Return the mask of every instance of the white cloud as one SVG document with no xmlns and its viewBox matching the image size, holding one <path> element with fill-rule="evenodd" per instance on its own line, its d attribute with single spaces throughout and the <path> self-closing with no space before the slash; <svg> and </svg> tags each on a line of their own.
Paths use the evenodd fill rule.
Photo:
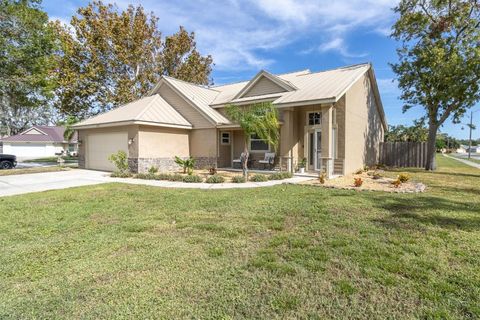
<svg viewBox="0 0 480 320">
<path fill-rule="evenodd" d="M 319 52 L 336 52 L 346 58 L 364 57 L 367 53 L 355 53 L 355 49 L 348 46 L 345 39 L 354 31 L 362 28 L 368 32 L 376 30 L 380 33 L 391 25 L 393 13 L 390 9 L 396 4 L 397 0 L 336 0 L 330 1 L 308 0 L 227 0 L 223 1 L 199 0 L 117 0 L 118 5 L 123 8 L 130 3 L 142 4 L 148 11 L 153 11 L 159 18 L 160 29 L 166 34 L 170 34 L 178 30 L 178 25 L 183 25 L 190 31 L 195 31 L 198 45 L 203 54 L 212 54 L 217 70 L 227 70 L 258 69 L 267 67 L 274 62 L 268 51 L 294 43 L 299 44 L 305 39 L 316 39 L 315 43 L 309 42 L 307 47 L 298 46 L 298 52 L 304 54 Z"/>
</svg>

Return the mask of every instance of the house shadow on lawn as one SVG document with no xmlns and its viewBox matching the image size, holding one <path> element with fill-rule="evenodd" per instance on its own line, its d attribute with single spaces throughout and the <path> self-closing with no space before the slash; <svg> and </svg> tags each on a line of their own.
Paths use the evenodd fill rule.
<svg viewBox="0 0 480 320">
<path fill-rule="evenodd" d="M 414 199 L 396 198 L 385 201 L 374 201 L 374 205 L 379 208 L 387 211 L 387 216 L 383 218 L 378 218 L 371 220 L 387 228 L 404 229 L 417 229 L 420 227 L 425 227 L 432 226 L 447 229 L 457 229 L 465 231 L 476 231 L 480 230 L 480 204 L 473 202 L 462 202 L 449 200 L 437 197 L 422 197 Z"/>
</svg>

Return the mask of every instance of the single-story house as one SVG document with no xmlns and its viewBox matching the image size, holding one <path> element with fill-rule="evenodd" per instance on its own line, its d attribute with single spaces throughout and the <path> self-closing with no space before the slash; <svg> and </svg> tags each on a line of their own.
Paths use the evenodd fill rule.
<svg viewBox="0 0 480 320">
<path fill-rule="evenodd" d="M 260 102 L 270 102 L 279 109 L 280 131 L 280 143 L 275 155 L 276 164 L 292 170 L 305 158 L 307 162 L 307 172 L 325 170 L 329 176 L 347 174 L 365 166 L 377 164 L 379 155 L 379 145 L 383 140 L 387 124 L 372 64 L 360 64 L 319 72 L 307 70 L 276 75 L 262 70 L 248 81 L 208 87 L 190 83 L 163 75 L 158 83 L 147 96 L 113 110 L 88 119 L 75 125 L 79 136 L 79 166 L 90 169 L 113 170 L 113 166 L 108 160 L 109 155 L 121 149 L 128 153 L 130 169 L 134 172 L 143 172 L 153 165 L 164 171 L 175 169 L 174 156 L 187 157 L 192 156 L 196 158 L 198 167 L 233 167 L 243 150 L 244 144 L 243 133 L 239 125 L 228 120 L 225 109 L 230 104 L 245 106 Z M 273 152 L 272 147 L 254 135 L 249 146 L 254 167 L 260 167 L 258 160 L 264 159 L 266 153 Z"/>
<path fill-rule="evenodd" d="M 40 126 L 36 125 L 16 135 L 6 137 L 1 139 L 3 146 L 3 153 L 16 155 L 18 159 L 33 159 L 38 158 L 51 157 L 62 154 L 75 153 L 78 151 L 77 138 L 77 134 L 76 132 L 70 142 L 64 139 L 64 134 L 65 128 L 60 126 Z"/>
</svg>

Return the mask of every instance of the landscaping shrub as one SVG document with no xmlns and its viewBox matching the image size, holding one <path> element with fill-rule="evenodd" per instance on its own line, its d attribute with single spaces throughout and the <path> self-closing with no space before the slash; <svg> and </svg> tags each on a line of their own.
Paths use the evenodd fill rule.
<svg viewBox="0 0 480 320">
<path fill-rule="evenodd" d="M 232 183 L 245 183 L 246 181 L 244 176 L 238 175 L 237 176 L 233 176 L 232 179 Z"/>
<path fill-rule="evenodd" d="M 173 181 L 183 181 L 183 176 L 180 174 L 161 173 L 154 176 L 154 179 L 158 180 Z"/>
<path fill-rule="evenodd" d="M 188 183 L 195 183 L 202 182 L 203 180 L 200 176 L 191 174 L 193 175 L 191 175 L 183 176 L 183 182 Z"/>
<path fill-rule="evenodd" d="M 209 170 L 209 175 L 213 175 L 217 174 L 217 168 L 215 167 L 210 167 Z"/>
<path fill-rule="evenodd" d="M 140 173 L 135 176 L 137 179 L 152 180 L 156 179 L 156 178 L 155 174 L 149 173 Z"/>
<path fill-rule="evenodd" d="M 183 168 L 183 173 L 187 173 L 188 175 L 192 175 L 195 164 L 196 161 L 194 157 L 190 156 L 189 158 L 184 160 L 177 156 L 175 156 L 175 160 L 174 161 L 175 163 Z"/>
<path fill-rule="evenodd" d="M 206 183 L 221 183 L 225 182 L 225 178 L 224 177 L 217 174 L 215 174 L 210 176 L 206 179 Z"/>
<path fill-rule="evenodd" d="M 116 171 L 120 174 L 121 173 L 125 173 L 129 171 L 128 162 L 128 157 L 125 151 L 120 150 L 115 155 L 115 153 L 110 155 L 108 159 L 108 160 L 114 164 L 117 169 Z"/>
<path fill-rule="evenodd" d="M 158 167 L 152 166 L 148 169 L 148 173 L 152 174 L 156 174 L 158 171 Z"/>
<path fill-rule="evenodd" d="M 402 183 L 408 182 L 410 180 L 410 176 L 408 174 L 404 173 L 400 173 L 397 177 L 398 180 Z"/>
<path fill-rule="evenodd" d="M 112 172 L 110 176 L 116 178 L 127 178 L 132 177 L 132 175 L 131 173 L 127 171 L 128 172 L 113 171 L 115 172 Z"/>
<path fill-rule="evenodd" d="M 361 174 L 365 171 L 362 169 L 357 169 L 359 170 L 355 171 L 355 174 Z"/>
<path fill-rule="evenodd" d="M 268 181 L 268 177 L 266 175 L 260 174 L 257 174 L 253 175 L 250 179 L 250 181 L 255 182 L 264 182 Z"/>
<path fill-rule="evenodd" d="M 319 174 L 319 180 L 320 184 L 324 184 L 326 180 L 326 173 L 325 171 L 321 171 Z"/>
<path fill-rule="evenodd" d="M 363 183 L 363 180 L 360 178 L 354 178 L 354 186 L 357 187 L 361 187 Z"/>
<path fill-rule="evenodd" d="M 280 172 L 276 172 L 272 174 L 267 178 L 270 180 L 281 180 L 289 178 L 292 178 L 293 174 L 290 172 L 286 171 L 282 171 Z"/>
<path fill-rule="evenodd" d="M 383 177 L 382 173 L 381 175 L 378 171 L 374 171 L 376 172 L 373 172 L 372 178 L 375 180 L 381 179 Z"/>
<path fill-rule="evenodd" d="M 391 184 L 396 188 L 399 188 L 402 183 L 399 179 L 397 179 L 393 181 L 392 182 Z"/>
</svg>

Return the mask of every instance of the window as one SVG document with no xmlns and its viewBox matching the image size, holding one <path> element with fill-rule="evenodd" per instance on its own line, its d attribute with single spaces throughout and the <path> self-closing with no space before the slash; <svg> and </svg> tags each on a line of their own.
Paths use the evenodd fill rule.
<svg viewBox="0 0 480 320">
<path fill-rule="evenodd" d="M 70 152 L 74 152 L 75 150 L 75 145 L 73 144 L 69 144 L 68 147 L 68 151 Z"/>
<path fill-rule="evenodd" d="M 221 144 L 224 145 L 230 145 L 230 132 L 221 132 Z"/>
<path fill-rule="evenodd" d="M 268 143 L 264 140 L 260 139 L 257 135 L 253 135 L 251 136 L 250 145 L 250 150 L 253 151 L 269 151 L 270 149 Z"/>
<path fill-rule="evenodd" d="M 321 123 L 321 112 L 312 112 L 308 113 L 308 125 L 320 125 Z"/>
</svg>

